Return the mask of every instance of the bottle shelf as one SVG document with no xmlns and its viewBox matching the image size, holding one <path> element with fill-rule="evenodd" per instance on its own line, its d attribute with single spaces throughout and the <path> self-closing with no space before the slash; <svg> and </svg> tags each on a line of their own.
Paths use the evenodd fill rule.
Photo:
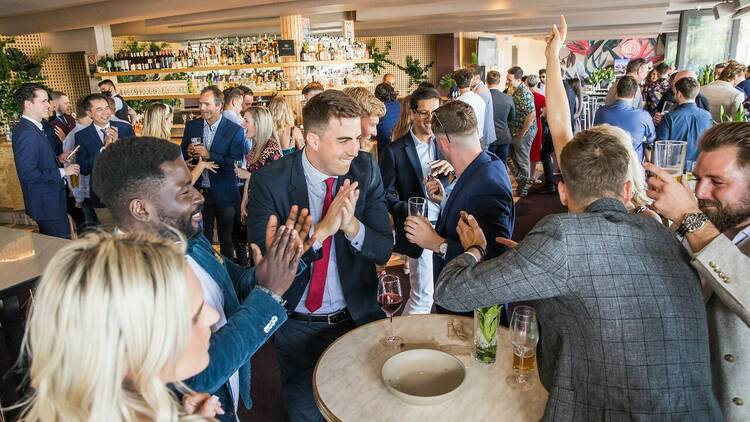
<svg viewBox="0 0 750 422">
<path fill-rule="evenodd" d="M 227 70 L 264 69 L 271 68 L 294 67 L 322 66 L 331 65 L 349 65 L 373 63 L 374 59 L 358 59 L 356 60 L 342 60 L 320 61 L 296 61 L 273 63 L 241 64 L 233 65 L 206 66 L 200 67 L 141 70 L 129 71 L 107 72 L 96 72 L 92 76 L 104 78 L 114 76 L 139 75 L 167 74 L 182 73 L 209 72 Z"/>
<path fill-rule="evenodd" d="M 196 93 L 191 94 L 167 94 L 161 95 L 157 94 L 151 95 L 123 95 L 124 100 L 145 100 L 168 99 L 197 99 L 201 96 Z M 289 96 L 302 95 L 302 90 L 282 90 L 280 91 L 254 91 L 254 96 L 269 96 L 278 95 Z M 355 85 L 340 86 L 328 87 L 327 85 L 326 89 L 335 89 L 342 90 L 351 87 L 373 87 L 373 84 L 359 84 Z"/>
</svg>

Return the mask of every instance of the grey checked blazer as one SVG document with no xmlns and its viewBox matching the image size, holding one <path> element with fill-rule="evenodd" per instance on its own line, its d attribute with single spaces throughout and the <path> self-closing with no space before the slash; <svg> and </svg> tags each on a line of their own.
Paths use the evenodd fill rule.
<svg viewBox="0 0 750 422">
<path fill-rule="evenodd" d="M 450 310 L 463 311 L 499 303 L 540 300 L 536 306 L 541 333 L 537 354 L 541 381 L 550 394 L 544 416 L 544 421 L 722 421 L 722 414 L 712 391 L 706 314 L 700 283 L 689 263 L 688 255 L 671 233 L 652 219 L 628 213 L 622 203 L 613 199 L 601 199 L 591 204 L 586 213 L 551 215 L 542 220 L 515 249 L 495 258 L 477 264 L 471 254 L 462 254 L 446 266 L 440 275 L 435 290 L 435 301 Z"/>
</svg>

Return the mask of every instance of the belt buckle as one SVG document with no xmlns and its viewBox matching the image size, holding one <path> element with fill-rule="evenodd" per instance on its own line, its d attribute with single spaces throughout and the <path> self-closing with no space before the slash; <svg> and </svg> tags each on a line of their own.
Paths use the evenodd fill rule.
<svg viewBox="0 0 750 422">
<path fill-rule="evenodd" d="M 332 313 L 334 314 L 329 314 L 325 317 L 327 317 L 327 321 L 328 325 L 335 325 L 335 322 L 332 321 L 332 318 L 338 316 L 338 313 Z"/>
</svg>

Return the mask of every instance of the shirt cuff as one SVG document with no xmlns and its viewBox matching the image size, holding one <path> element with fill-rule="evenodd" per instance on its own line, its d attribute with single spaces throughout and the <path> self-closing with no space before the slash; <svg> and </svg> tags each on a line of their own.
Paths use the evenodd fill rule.
<svg viewBox="0 0 750 422">
<path fill-rule="evenodd" d="M 463 254 L 470 256 L 473 260 L 474 258 L 475 263 L 478 263 L 479 261 L 475 255 L 467 251 Z"/>
<path fill-rule="evenodd" d="M 61 178 L 65 178 L 65 170 L 62 168 L 59 169 L 59 170 Z"/>
<path fill-rule="evenodd" d="M 355 248 L 357 251 L 361 252 L 365 236 L 365 230 L 363 222 L 359 222 L 359 229 L 357 233 L 353 238 L 349 238 L 349 237 L 345 235 L 350 242 L 351 246 Z"/>
</svg>

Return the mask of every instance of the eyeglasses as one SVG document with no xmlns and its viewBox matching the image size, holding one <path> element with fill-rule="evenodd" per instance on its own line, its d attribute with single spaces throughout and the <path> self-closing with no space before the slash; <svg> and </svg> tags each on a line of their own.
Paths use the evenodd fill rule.
<svg viewBox="0 0 750 422">
<path fill-rule="evenodd" d="M 417 114 L 422 118 L 430 118 L 434 113 L 433 111 L 425 110 L 415 110 L 413 111 Z"/>
<path fill-rule="evenodd" d="M 442 128 L 441 132 L 444 133 L 446 137 L 448 142 L 451 143 L 450 137 L 449 136 L 444 126 L 438 117 L 436 113 L 432 113 L 432 117 L 433 121 L 439 124 L 440 128 Z"/>
</svg>

